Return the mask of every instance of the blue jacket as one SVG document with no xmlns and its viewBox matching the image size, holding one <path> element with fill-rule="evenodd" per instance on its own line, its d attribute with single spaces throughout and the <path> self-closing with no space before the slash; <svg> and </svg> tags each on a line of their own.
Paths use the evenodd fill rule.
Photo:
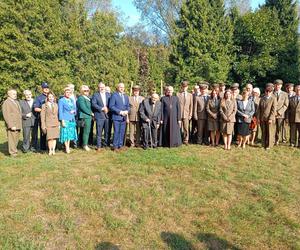
<svg viewBox="0 0 300 250">
<path fill-rule="evenodd" d="M 42 106 L 45 102 L 47 97 L 45 94 L 42 94 L 38 96 L 34 99 L 33 106 L 33 111 L 36 108 L 42 108 Z M 39 117 L 40 113 L 41 112 L 34 112 L 36 111 L 33 112 L 35 116 Z"/>
<path fill-rule="evenodd" d="M 127 95 L 124 94 L 124 99 L 125 103 L 123 103 L 123 101 L 121 97 L 119 92 L 114 92 L 111 96 L 109 103 L 109 109 L 111 110 L 112 114 L 112 120 L 119 121 L 121 121 L 125 119 L 125 117 L 121 115 L 120 114 L 121 111 L 130 111 L 129 103 L 129 99 Z"/>
<path fill-rule="evenodd" d="M 73 101 L 72 99 L 68 99 L 64 97 L 60 99 L 59 99 L 58 103 L 59 113 L 59 120 L 66 120 L 68 121 L 75 120 L 76 110 L 76 106 Z M 70 113 L 73 111 L 75 111 L 75 113 Z"/>
<path fill-rule="evenodd" d="M 108 114 L 104 114 L 106 113 L 101 109 L 106 106 L 107 108 L 109 107 L 110 95 L 110 94 L 106 92 L 105 94 L 106 98 L 106 104 L 103 103 L 101 96 L 99 92 L 98 92 L 94 94 L 91 101 L 92 105 L 92 109 L 94 113 L 95 119 L 98 120 L 104 120 L 109 118 Z"/>
</svg>

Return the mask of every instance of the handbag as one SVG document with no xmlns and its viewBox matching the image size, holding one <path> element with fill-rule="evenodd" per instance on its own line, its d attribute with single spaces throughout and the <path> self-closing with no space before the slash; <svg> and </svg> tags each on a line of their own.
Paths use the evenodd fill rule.
<svg viewBox="0 0 300 250">
<path fill-rule="evenodd" d="M 84 126 L 85 128 L 85 120 L 83 119 L 78 119 L 77 122 L 77 127 L 83 128 Z"/>
<path fill-rule="evenodd" d="M 252 130 L 256 128 L 257 124 L 257 118 L 255 117 L 253 117 L 250 124 L 249 129 Z"/>
</svg>

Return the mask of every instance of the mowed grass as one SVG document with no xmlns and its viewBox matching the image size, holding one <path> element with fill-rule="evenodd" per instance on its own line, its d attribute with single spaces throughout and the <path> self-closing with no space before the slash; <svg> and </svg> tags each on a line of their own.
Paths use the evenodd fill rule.
<svg viewBox="0 0 300 250">
<path fill-rule="evenodd" d="M 194 145 L 180 148 L 151 150 L 133 149 L 117 154 L 108 150 L 100 153 L 75 150 L 69 155 L 59 151 L 53 158 L 43 154 L 21 154 L 16 158 L 11 158 L 5 155 L 6 137 L 4 126 L 1 122 L 0 136 L 0 249 L 7 249 L 300 249 L 300 150 L 281 145 L 267 152 L 259 147 L 253 147 L 242 150 L 234 147 L 231 151 L 225 151 L 221 148 L 214 148 Z"/>
</svg>

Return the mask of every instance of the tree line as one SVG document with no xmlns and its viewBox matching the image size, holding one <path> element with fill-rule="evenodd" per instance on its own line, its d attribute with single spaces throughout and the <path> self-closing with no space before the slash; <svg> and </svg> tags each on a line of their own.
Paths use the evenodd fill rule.
<svg viewBox="0 0 300 250">
<path fill-rule="evenodd" d="M 84 83 L 94 87 L 99 81 L 103 81 L 112 87 L 119 82 L 140 84 L 145 93 L 151 90 L 160 92 L 161 82 L 175 86 L 183 79 L 188 79 L 194 83 L 203 80 L 214 82 L 222 81 L 227 83 L 238 82 L 243 84 L 250 82 L 257 86 L 262 86 L 267 82 L 278 78 L 295 83 L 299 81 L 299 48 L 297 2 L 292 0 L 269 0 L 255 11 L 245 8 L 244 0 L 231 0 L 229 4 L 223 0 L 135 0 L 134 3 L 151 29 L 146 29 L 140 25 L 128 29 L 120 16 L 119 11 L 113 8 L 109 0 L 2 0 L 0 5 L 0 102 L 2 101 L 8 88 L 15 88 L 20 92 L 25 89 L 36 91 L 41 82 L 47 81 L 55 92 L 61 92 L 66 84 L 71 83 L 78 87 Z"/>
</svg>

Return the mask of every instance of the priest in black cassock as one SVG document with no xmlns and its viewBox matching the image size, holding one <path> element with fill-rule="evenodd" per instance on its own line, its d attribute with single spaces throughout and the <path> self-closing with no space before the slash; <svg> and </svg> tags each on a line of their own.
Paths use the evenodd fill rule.
<svg viewBox="0 0 300 250">
<path fill-rule="evenodd" d="M 173 92 L 174 90 L 172 86 L 168 86 L 166 89 L 165 95 L 161 99 L 161 110 L 162 114 L 161 123 L 162 123 L 161 128 L 160 142 L 163 147 L 177 147 L 181 145 L 182 144 L 182 140 L 180 131 L 181 121 L 181 116 L 179 100 L 177 96 L 173 96 Z"/>
</svg>

